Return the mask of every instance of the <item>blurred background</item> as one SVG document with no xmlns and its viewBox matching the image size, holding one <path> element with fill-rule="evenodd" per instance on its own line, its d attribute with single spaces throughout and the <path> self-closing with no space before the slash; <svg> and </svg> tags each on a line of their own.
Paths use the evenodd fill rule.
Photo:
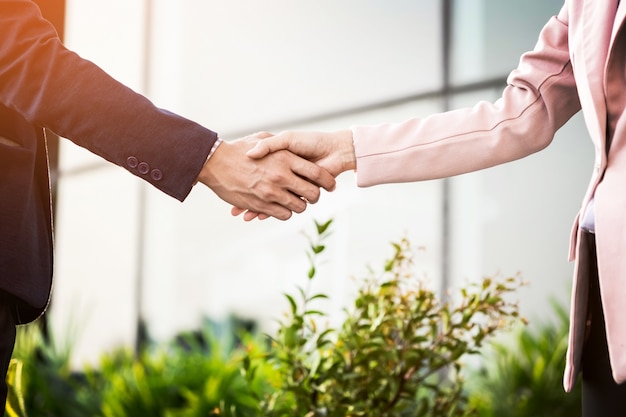
<svg viewBox="0 0 626 417">
<path fill-rule="evenodd" d="M 338 316 L 354 291 L 353 277 L 367 276 L 368 267 L 378 271 L 393 252 L 390 243 L 406 237 L 419 248 L 415 266 L 436 288 L 450 288 L 487 275 L 522 275 L 531 284 L 519 291 L 521 312 L 530 319 L 551 315 L 550 296 L 568 305 L 572 267 L 567 261 L 569 233 L 591 170 L 593 154 L 581 116 L 576 116 L 559 131 L 552 145 L 543 152 L 500 167 L 443 180 L 357 189 L 353 172 L 340 175 L 336 192 L 323 194 L 320 202 L 284 223 L 273 219 L 248 223 L 230 216 L 230 207 L 201 185 L 181 204 L 127 173 L 61 138 L 55 167 L 56 249 L 55 287 L 47 321 L 58 336 L 73 338 L 74 363 L 94 362 L 102 353 L 120 345 L 135 345 L 140 337 L 164 340 L 182 331 L 198 328 L 206 318 L 220 322 L 232 316 L 256 322 L 261 330 L 271 332 L 286 305 L 283 295 L 305 282 L 308 268 L 306 231 L 312 231 L 314 221 L 335 220 L 315 286 L 331 296 L 331 308 Z M 57 2 L 66 45 L 164 108 L 199 122 L 229 140 L 262 130 L 307 129 L 334 130 L 354 125 L 397 121 L 498 98 L 521 53 L 533 48 L 541 28 L 559 9 L 563 0 L 318 0 L 314 1 L 270 0 L 121 0 L 93 1 L 67 0 Z"/>
</svg>

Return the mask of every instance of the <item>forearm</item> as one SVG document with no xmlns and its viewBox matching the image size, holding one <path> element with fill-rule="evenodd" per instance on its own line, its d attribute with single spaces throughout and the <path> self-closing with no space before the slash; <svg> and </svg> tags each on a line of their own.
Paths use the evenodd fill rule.
<svg viewBox="0 0 626 417">
<path fill-rule="evenodd" d="M 146 98 L 119 83 L 94 64 L 66 49 L 59 40 L 53 27 L 42 18 L 36 6 L 30 1 L 0 2 L 0 67 L 0 101 L 34 125 L 45 127 L 110 161 L 121 166 L 179 200 L 184 199 L 191 189 L 217 136 L 215 133 L 189 120 L 158 108 Z"/>
<path fill-rule="evenodd" d="M 553 17 L 542 31 L 535 50 L 523 56 L 518 67 L 508 78 L 508 84 L 499 100 L 494 103 L 482 102 L 473 107 L 410 120 L 402 123 L 352 127 L 358 168 L 357 180 L 360 187 L 384 183 L 418 181 L 452 176 L 489 167 L 521 158 L 546 147 L 552 140 L 556 131 L 574 114 L 580 109 L 576 86 L 569 57 L 567 24 Z"/>
</svg>

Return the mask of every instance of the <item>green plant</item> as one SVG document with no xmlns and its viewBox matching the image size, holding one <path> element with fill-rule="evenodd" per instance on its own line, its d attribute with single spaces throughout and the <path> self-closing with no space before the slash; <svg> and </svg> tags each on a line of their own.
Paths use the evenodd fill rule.
<svg viewBox="0 0 626 417">
<path fill-rule="evenodd" d="M 569 321 L 567 312 L 563 306 L 552 300 L 552 306 L 557 318 L 557 322 L 545 322 L 517 329 L 514 335 L 505 342 L 494 343 L 492 352 L 482 368 L 475 370 L 468 382 L 470 401 L 477 410 L 480 417 L 569 417 L 580 415 L 581 394 L 579 382 L 572 393 L 566 393 L 562 387 L 562 378 L 565 365 Z"/>
<path fill-rule="evenodd" d="M 452 306 L 451 301 L 443 302 L 415 276 L 410 245 L 406 239 L 394 245 L 394 255 L 386 264 L 381 277 L 364 280 L 353 305 L 347 311 L 341 328 L 322 328 L 316 321 L 326 314 L 314 305 L 327 298 L 325 294 L 311 293 L 309 284 L 317 274 L 316 259 L 325 249 L 324 239 L 328 236 L 331 221 L 316 224 L 317 238 L 311 239 L 309 255 L 311 261 L 308 289 L 299 288 L 299 297 L 285 294 L 291 308 L 272 340 L 269 356 L 249 357 L 243 366 L 250 377 L 255 375 L 255 364 L 269 362 L 278 370 L 278 378 L 273 389 L 258 398 L 265 416 L 342 416 L 463 416 L 469 414 L 460 373 L 462 356 L 477 353 L 487 337 L 517 318 L 517 305 L 506 301 L 505 294 L 515 290 L 519 284 L 518 276 L 499 281 L 487 278 L 480 283 L 462 289 L 456 306 Z"/>
<path fill-rule="evenodd" d="M 92 397 L 81 383 L 79 375 L 72 371 L 69 360 L 71 351 L 69 342 L 61 343 L 54 339 L 51 331 L 46 338 L 41 328 L 42 322 L 38 321 L 27 326 L 18 326 L 16 342 L 13 357 L 15 367 L 11 369 L 9 378 L 13 395 L 9 395 L 7 413 L 22 417 L 28 416 L 45 417 L 49 416 L 80 417 L 90 415 L 91 407 L 90 401 Z"/>
<path fill-rule="evenodd" d="M 7 374 L 6 383 L 7 383 L 8 391 L 7 401 L 5 407 L 5 411 L 8 417 L 27 417 L 24 401 L 22 379 L 22 374 L 23 366 L 22 362 L 16 359 L 11 359 Z"/>
<path fill-rule="evenodd" d="M 466 369 L 461 361 L 465 355 L 476 354 L 491 336 L 517 319 L 517 306 L 505 299 L 520 283 L 518 277 L 499 279 L 486 278 L 442 300 L 415 275 L 411 247 L 407 239 L 393 245 L 393 255 L 378 275 L 363 279 L 352 304 L 346 311 L 341 325 L 336 328 L 319 325 L 328 318 L 322 307 L 328 296 L 312 291 L 318 272 L 317 264 L 333 222 L 316 223 L 316 235 L 311 239 L 308 253 L 310 264 L 306 288 L 299 288 L 296 295 L 285 294 L 290 307 L 273 337 L 261 340 L 253 331 L 227 332 L 227 337 L 221 339 L 213 327 L 207 325 L 199 332 L 183 335 L 170 343 L 148 344 L 138 356 L 125 347 L 104 355 L 98 365 L 77 371 L 69 367 L 70 343 L 59 347 L 50 331 L 45 339 L 37 323 L 20 328 L 11 378 L 10 417 L 74 416 L 89 417 L 157 416 L 162 417 L 222 416 L 236 417 L 263 416 L 271 417 L 442 416 L 454 417 L 469 415 L 480 402 L 469 402 L 464 379 Z"/>
<path fill-rule="evenodd" d="M 241 362 L 247 351 L 259 352 L 266 348 L 252 333 L 242 332 L 241 339 L 235 342 L 233 333 L 219 340 L 214 334 L 213 328 L 208 325 L 200 331 L 181 335 L 169 343 L 151 344 L 137 357 L 129 348 L 121 348 L 102 356 L 97 367 L 85 367 L 80 372 L 69 370 L 69 348 L 59 349 L 51 339 L 45 339 L 37 323 L 19 329 L 14 361 L 9 376 L 11 388 L 7 411 L 8 417 L 74 417 L 125 417 L 154 417 L 183 417 L 202 416 L 257 417 L 261 411 L 252 389 L 262 393 L 266 388 L 266 380 L 270 379 L 271 368 L 265 368 L 252 383 L 244 379 L 241 372 Z"/>
<path fill-rule="evenodd" d="M 245 350 L 220 341 L 208 329 L 198 334 L 181 335 L 175 342 L 144 350 L 137 359 L 130 350 L 124 349 L 103 357 L 98 367 L 86 372 L 86 380 L 93 390 L 101 392 L 102 402 L 98 415 L 105 417 L 138 416 L 189 417 L 202 416 L 257 417 L 259 408 L 251 389 L 255 389 L 256 383 L 250 384 L 242 377 L 240 366 Z M 248 335 L 245 339 L 248 348 L 255 343 Z"/>
</svg>

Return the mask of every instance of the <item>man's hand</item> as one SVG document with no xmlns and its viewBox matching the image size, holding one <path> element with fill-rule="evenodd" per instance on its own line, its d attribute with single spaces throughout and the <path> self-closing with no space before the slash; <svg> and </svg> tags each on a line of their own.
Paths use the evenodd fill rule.
<svg viewBox="0 0 626 417">
<path fill-rule="evenodd" d="M 278 151 L 259 159 L 251 159 L 245 154 L 259 141 L 258 137 L 250 136 L 237 141 L 222 143 L 207 162 L 198 176 L 198 180 L 209 187 L 223 200 L 235 206 L 253 212 L 261 218 L 274 217 L 281 220 L 289 219 L 293 212 L 300 213 L 305 210 L 308 202 L 313 203 L 318 201 L 320 194 L 319 186 L 331 191 L 335 186 L 334 177 L 324 169 L 312 162 L 306 160 L 287 151 Z"/>
</svg>

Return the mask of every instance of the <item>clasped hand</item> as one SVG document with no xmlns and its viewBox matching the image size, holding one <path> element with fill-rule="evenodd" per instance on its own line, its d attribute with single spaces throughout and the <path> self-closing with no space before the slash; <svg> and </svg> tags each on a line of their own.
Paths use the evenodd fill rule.
<svg viewBox="0 0 626 417">
<path fill-rule="evenodd" d="M 307 202 L 314 203 L 318 201 L 321 187 L 331 192 L 335 186 L 335 177 L 344 171 L 356 169 L 356 160 L 351 130 L 343 130 L 334 132 L 287 131 L 274 136 L 268 133 L 263 133 L 245 139 L 244 143 L 249 146 L 246 150 L 247 161 L 243 164 L 248 167 L 250 176 L 244 173 L 242 180 L 249 183 L 254 177 L 254 192 L 244 204 L 227 199 L 218 193 L 221 197 L 233 205 L 231 213 L 236 216 L 243 213 L 245 222 L 258 218 L 262 220 L 271 216 L 281 219 L 288 219 L 293 211 L 299 213 L 306 209 Z M 230 191 L 236 191 L 225 186 L 220 191 L 224 195 Z"/>
<path fill-rule="evenodd" d="M 245 219 L 274 217 L 281 220 L 289 219 L 293 212 L 300 213 L 306 209 L 307 203 L 316 203 L 320 197 L 320 187 L 331 192 L 335 186 L 335 176 L 327 169 L 287 150 L 274 147 L 264 154 L 250 157 L 246 154 L 270 134 L 261 133 L 230 142 L 224 141 L 207 162 L 198 176 L 198 180 L 212 189 L 220 198 L 234 206 L 233 214 L 245 212 Z"/>
</svg>

